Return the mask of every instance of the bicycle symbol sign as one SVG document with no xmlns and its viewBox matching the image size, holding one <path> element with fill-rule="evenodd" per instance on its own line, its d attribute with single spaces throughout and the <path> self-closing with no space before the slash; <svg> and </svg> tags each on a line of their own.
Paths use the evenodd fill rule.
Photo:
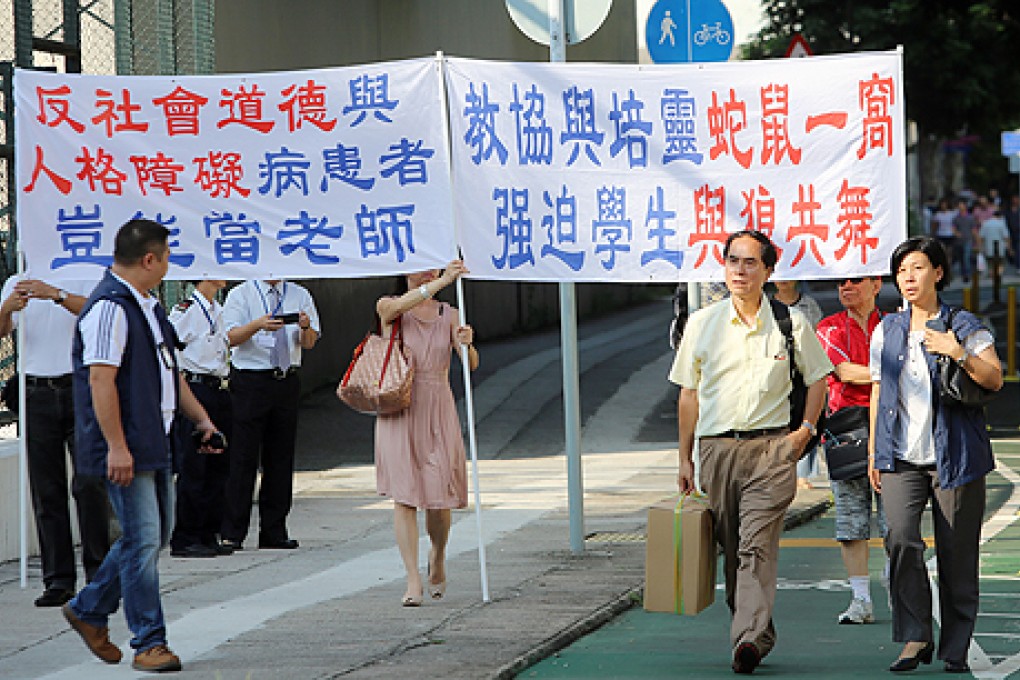
<svg viewBox="0 0 1020 680">
<path fill-rule="evenodd" d="M 733 23 L 729 11 L 720 0 L 658 0 L 650 10 L 646 26 L 646 41 L 650 57 L 656 63 L 725 61 L 729 59 L 733 46 Z"/>
</svg>

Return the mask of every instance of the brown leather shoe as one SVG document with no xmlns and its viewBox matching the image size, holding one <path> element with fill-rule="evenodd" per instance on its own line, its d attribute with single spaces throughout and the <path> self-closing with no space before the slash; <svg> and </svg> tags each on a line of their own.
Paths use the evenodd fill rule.
<svg viewBox="0 0 1020 680">
<path fill-rule="evenodd" d="M 182 670 L 182 665 L 180 659 L 175 654 L 170 651 L 166 645 L 158 645 L 135 655 L 132 667 L 136 670 L 154 672 L 165 672 L 178 671 Z"/>
<path fill-rule="evenodd" d="M 62 606 L 62 613 L 69 624 L 81 637 L 91 652 L 97 657 L 106 663 L 113 664 L 119 663 L 122 658 L 122 651 L 109 640 L 109 629 L 105 627 L 97 627 L 81 621 L 75 614 L 68 603 Z"/>
</svg>

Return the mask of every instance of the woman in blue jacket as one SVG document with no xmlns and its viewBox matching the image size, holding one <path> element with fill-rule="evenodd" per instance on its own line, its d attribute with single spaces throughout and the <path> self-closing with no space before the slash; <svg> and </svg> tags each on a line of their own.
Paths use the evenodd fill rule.
<svg viewBox="0 0 1020 680">
<path fill-rule="evenodd" d="M 890 260 L 896 286 L 906 302 L 903 311 L 886 316 L 873 334 L 870 352 L 870 370 L 873 381 L 870 412 L 873 434 L 869 443 L 869 474 L 873 488 L 882 493 L 889 533 L 886 540 L 889 557 L 894 640 L 906 643 L 899 657 L 890 667 L 891 671 L 913 671 L 921 662 L 930 663 L 934 652 L 931 592 L 920 525 L 925 506 L 931 500 L 936 548 L 941 631 L 938 654 L 948 672 L 969 672 L 967 657 L 978 609 L 978 544 L 985 503 L 985 475 L 995 467 L 982 409 L 943 405 L 939 399 L 938 354 L 958 363 L 979 385 L 997 391 L 1003 384 L 1002 371 L 991 334 L 970 312 L 958 310 L 949 326 L 950 309 L 937 295 L 950 281 L 949 259 L 941 243 L 925 236 L 911 238 L 897 246 Z"/>
</svg>

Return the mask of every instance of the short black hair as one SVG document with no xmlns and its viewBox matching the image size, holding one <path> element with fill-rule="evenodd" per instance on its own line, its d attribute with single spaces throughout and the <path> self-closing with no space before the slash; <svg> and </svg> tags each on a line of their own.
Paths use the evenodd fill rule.
<svg viewBox="0 0 1020 680">
<path fill-rule="evenodd" d="M 749 237 L 759 242 L 761 246 L 761 259 L 766 268 L 773 269 L 778 261 L 778 252 L 775 246 L 769 237 L 760 231 L 754 230 L 743 230 L 730 234 L 726 241 L 723 252 L 724 259 L 729 256 L 730 247 L 733 241 L 741 237 Z"/>
<path fill-rule="evenodd" d="M 935 285 L 936 291 L 941 291 L 951 282 L 951 272 L 947 253 L 942 243 L 933 237 L 927 236 L 914 236 L 906 240 L 897 246 L 891 255 L 890 266 L 894 283 L 899 291 L 897 275 L 900 265 L 907 255 L 914 252 L 920 252 L 926 255 L 934 269 L 941 267 L 943 274 L 942 278 Z"/>
<path fill-rule="evenodd" d="M 128 266 L 136 264 L 147 254 L 151 253 L 162 259 L 170 234 L 166 227 L 154 221 L 146 219 L 132 219 L 126 223 L 119 229 L 115 238 L 114 251 L 114 261 L 119 264 Z"/>
</svg>

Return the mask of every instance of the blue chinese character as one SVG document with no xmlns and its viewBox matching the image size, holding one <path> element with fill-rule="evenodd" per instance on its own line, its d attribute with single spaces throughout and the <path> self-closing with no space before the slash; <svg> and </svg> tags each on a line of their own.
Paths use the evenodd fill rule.
<svg viewBox="0 0 1020 680">
<path fill-rule="evenodd" d="M 414 183 L 424 184 L 428 182 L 426 165 L 425 161 L 434 155 L 434 150 L 422 147 L 423 141 L 419 140 L 413 144 L 406 138 L 402 138 L 399 143 L 388 148 L 395 153 L 380 155 L 379 162 L 381 166 L 392 161 L 392 165 L 381 168 L 380 174 L 383 178 L 387 178 L 396 173 L 401 186 Z"/>
<path fill-rule="evenodd" d="M 233 262 L 246 262 L 252 264 L 258 264 L 260 251 L 258 238 L 255 234 L 261 234 L 261 226 L 256 220 L 248 220 L 244 213 L 238 213 L 236 221 L 231 213 L 219 213 L 214 211 L 212 214 L 203 218 L 206 237 L 212 237 L 215 228 L 214 250 L 217 263 L 222 264 Z"/>
<path fill-rule="evenodd" d="M 181 230 L 179 227 L 174 227 L 178 218 L 174 215 L 164 218 L 162 213 L 157 213 L 154 218 L 149 218 L 144 215 L 142 211 L 138 211 L 131 219 L 150 219 L 155 222 L 162 225 L 168 229 L 170 236 L 168 241 L 168 245 L 171 250 L 169 258 L 170 263 L 186 268 L 192 265 L 195 259 L 195 255 L 190 253 L 175 253 L 175 249 L 180 247 L 179 237 Z"/>
<path fill-rule="evenodd" d="M 665 135 L 666 146 L 662 163 L 667 164 L 676 160 L 688 160 L 699 166 L 703 161 L 703 154 L 698 151 L 696 141 L 696 101 L 685 89 L 665 89 L 661 101 L 661 109 Z"/>
<path fill-rule="evenodd" d="M 63 250 L 69 253 L 69 257 L 56 257 L 51 262 L 51 269 L 57 269 L 63 266 L 75 264 L 92 264 L 106 267 L 112 264 L 112 256 L 94 253 L 101 246 L 103 224 L 101 217 L 101 208 L 97 203 L 91 212 L 86 213 L 82 205 L 75 205 L 70 215 L 62 208 L 58 210 L 56 229 L 60 234 Z"/>
<path fill-rule="evenodd" d="M 567 193 L 567 187 L 562 185 L 562 195 L 555 196 L 555 203 L 548 191 L 543 191 L 543 199 L 546 206 L 553 209 L 552 213 L 542 217 L 542 227 L 546 230 L 548 237 L 548 242 L 542 246 L 541 257 L 555 256 L 574 271 L 580 271 L 584 262 L 584 251 L 568 251 L 555 247 L 566 243 L 577 244 L 577 232 L 576 197 Z"/>
<path fill-rule="evenodd" d="M 508 263 L 511 269 L 519 267 L 526 263 L 534 264 L 532 249 L 532 221 L 527 215 L 529 198 L 527 189 L 513 189 L 495 188 L 493 192 L 493 200 L 497 202 L 496 217 L 496 235 L 503 240 L 501 257 L 490 257 L 496 269 L 505 269 Z M 510 252 L 511 245 L 514 250 Z"/>
<path fill-rule="evenodd" d="M 375 77 L 364 75 L 349 82 L 351 104 L 346 106 L 342 110 L 343 116 L 355 111 L 359 114 L 351 124 L 352 128 L 360 124 L 365 120 L 367 113 L 371 111 L 376 119 L 390 124 L 393 120 L 383 113 L 383 110 L 389 111 L 395 109 L 399 102 L 388 99 L 388 74 L 382 74 Z"/>
<path fill-rule="evenodd" d="M 285 220 L 284 225 L 291 229 L 280 229 L 277 235 L 278 241 L 296 238 L 297 242 L 280 245 L 280 252 L 287 257 L 299 248 L 303 249 L 310 263 L 318 265 L 335 264 L 341 262 L 338 256 L 320 254 L 315 251 L 328 250 L 329 245 L 324 243 L 312 243 L 316 237 L 337 240 L 341 237 L 343 230 L 343 225 L 328 226 L 326 216 L 319 218 L 310 216 L 305 210 L 301 210 L 297 217 Z"/>
<path fill-rule="evenodd" d="M 257 190 L 264 195 L 273 190 L 276 198 L 280 197 L 284 191 L 293 186 L 300 190 L 304 196 L 308 196 L 307 170 L 311 165 L 302 152 L 293 152 L 283 146 L 279 153 L 265 152 L 265 162 L 259 163 L 259 177 L 265 179 L 265 183 Z"/>
<path fill-rule="evenodd" d="M 468 121 L 468 129 L 464 136 L 465 143 L 475 149 L 474 153 L 471 157 L 473 162 L 477 165 L 483 160 L 489 160 L 494 150 L 501 165 L 505 165 L 508 153 L 506 148 L 496 134 L 495 121 L 495 115 L 499 110 L 499 105 L 488 101 L 488 88 L 487 83 L 483 83 L 481 97 L 475 92 L 474 83 L 469 83 L 469 91 L 465 97 L 466 105 L 463 112 Z"/>
<path fill-rule="evenodd" d="M 674 265 L 677 269 L 681 268 L 683 261 L 683 253 L 678 249 L 667 249 L 665 239 L 676 236 L 677 230 L 666 227 L 666 221 L 676 219 L 676 211 L 666 209 L 664 205 L 664 192 L 663 187 L 657 186 L 655 197 L 649 196 L 648 209 L 645 222 L 646 229 L 654 220 L 656 226 L 648 230 L 648 238 L 656 240 L 656 248 L 642 253 L 641 258 L 642 267 L 653 260 L 664 260 Z"/>
<path fill-rule="evenodd" d="M 626 189 L 622 187 L 602 187 L 596 191 L 598 218 L 592 221 L 592 239 L 595 244 L 595 253 L 609 252 L 609 258 L 601 261 L 602 266 L 607 270 L 612 270 L 616 264 L 616 253 L 621 252 L 629 252 L 632 235 L 631 220 L 626 217 Z"/>
<path fill-rule="evenodd" d="M 333 179 L 347 183 L 359 189 L 367 191 L 373 187 L 375 178 L 360 178 L 359 173 L 362 167 L 359 147 L 345 147 L 341 144 L 337 144 L 336 148 L 324 149 L 322 153 L 323 161 L 324 176 L 321 182 L 320 191 L 327 192 L 329 180 Z"/>
<path fill-rule="evenodd" d="M 535 164 L 552 164 L 552 130 L 545 118 L 545 95 L 538 92 L 536 84 L 532 84 L 530 91 L 523 92 L 524 103 L 519 102 L 518 85 L 513 83 L 513 100 L 508 109 L 515 114 L 518 157 L 520 165 Z"/>
<path fill-rule="evenodd" d="M 360 212 L 355 215 L 359 237 L 362 258 L 386 255 L 393 248 L 398 263 L 406 260 L 405 244 L 408 251 L 414 254 L 413 226 L 410 220 L 401 218 L 413 216 L 415 205 L 406 205 L 379 207 L 375 212 L 369 211 L 366 205 L 362 204 Z"/>
<path fill-rule="evenodd" d="M 593 89 L 588 89 L 581 93 L 576 85 L 563 92 L 563 96 L 566 124 L 566 131 L 560 133 L 560 143 L 574 142 L 573 148 L 567 162 L 568 166 L 573 164 L 579 155 L 580 145 L 584 142 L 585 152 L 589 159 L 597 166 L 602 166 L 591 145 L 599 145 L 603 143 L 604 133 L 597 131 L 595 127 L 595 110 Z"/>
<path fill-rule="evenodd" d="M 619 104 L 617 92 L 613 92 L 612 96 L 613 106 L 608 118 L 614 123 L 614 140 L 610 147 L 611 156 L 616 157 L 625 146 L 627 150 L 629 167 L 647 167 L 647 142 L 646 137 L 651 134 L 652 124 L 641 119 L 641 113 L 645 106 L 644 102 L 636 99 L 633 88 L 629 92 L 629 98 Z"/>
</svg>

